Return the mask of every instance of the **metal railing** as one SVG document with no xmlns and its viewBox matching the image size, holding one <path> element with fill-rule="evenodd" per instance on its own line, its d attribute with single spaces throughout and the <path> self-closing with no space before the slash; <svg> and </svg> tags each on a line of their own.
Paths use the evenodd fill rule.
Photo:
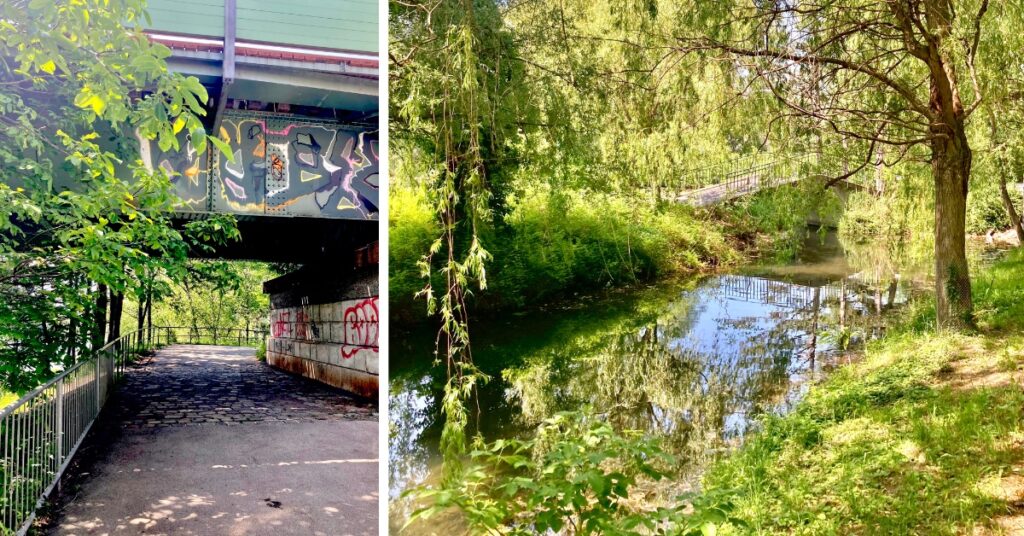
<svg viewBox="0 0 1024 536">
<path fill-rule="evenodd" d="M 802 153 L 787 155 L 764 153 L 708 166 L 683 171 L 678 177 L 661 180 L 659 186 L 663 194 L 681 201 L 693 200 L 700 201 L 707 197 L 714 202 L 807 178 L 830 176 L 844 171 L 848 165 L 839 160 L 816 153 Z"/>
<path fill-rule="evenodd" d="M 35 512 L 55 487 L 111 393 L 115 382 L 120 379 L 130 358 L 142 349 L 142 329 L 122 336 L 97 350 L 93 358 L 76 364 L 0 411 L 0 524 L 0 534 L 25 534 L 35 518 Z"/>
<path fill-rule="evenodd" d="M 269 334 L 269 330 L 260 328 L 226 328 L 171 326 L 153 326 L 154 334 L 162 336 L 166 344 L 201 344 L 251 346 L 257 346 L 266 339 Z"/>
<path fill-rule="evenodd" d="M 76 364 L 0 411 L 0 535 L 25 534 L 35 519 L 35 512 L 54 489 L 111 394 L 115 383 L 121 379 L 131 358 L 145 348 L 145 334 L 150 333 L 149 343 L 158 346 L 178 343 L 199 344 L 232 344 L 254 346 L 266 338 L 269 330 L 238 328 L 200 328 L 155 326 L 126 334 L 98 349 L 93 358 Z"/>
</svg>

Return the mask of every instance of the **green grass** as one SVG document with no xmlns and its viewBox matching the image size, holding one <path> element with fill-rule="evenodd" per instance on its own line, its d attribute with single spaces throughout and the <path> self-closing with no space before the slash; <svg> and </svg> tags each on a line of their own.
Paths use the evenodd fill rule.
<svg viewBox="0 0 1024 536">
<path fill-rule="evenodd" d="M 738 508 L 736 515 L 750 524 L 746 530 L 732 529 L 725 533 L 852 534 L 956 534 L 994 525 L 997 517 L 1015 514 L 1018 505 L 1004 490 L 1012 481 L 1003 478 L 1024 469 L 1024 393 L 1017 371 L 1024 360 L 1024 255 L 1019 251 L 976 276 L 975 288 L 981 332 L 967 335 L 936 335 L 925 328 L 930 311 L 926 306 L 908 315 L 905 323 L 867 349 L 863 362 L 842 369 L 813 389 L 791 414 L 766 420 L 762 431 L 739 450 L 712 466 L 703 478 L 706 491 L 726 490 Z"/>
</svg>

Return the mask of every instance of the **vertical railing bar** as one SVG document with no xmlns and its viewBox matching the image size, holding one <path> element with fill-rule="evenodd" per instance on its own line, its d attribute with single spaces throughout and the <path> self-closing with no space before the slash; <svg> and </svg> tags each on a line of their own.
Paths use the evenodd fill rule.
<svg viewBox="0 0 1024 536">
<path fill-rule="evenodd" d="M 23 488 L 25 493 L 23 495 L 23 515 L 21 520 L 23 523 L 26 515 L 24 511 L 28 509 L 31 500 L 32 482 L 34 477 L 32 460 L 34 443 L 34 432 L 35 424 L 32 417 L 32 412 L 33 400 L 24 406 L 25 413 L 23 416 L 26 426 L 24 443 L 26 447 L 25 452 L 25 460 L 23 464 L 23 469 L 25 477 L 23 481 Z"/>
<path fill-rule="evenodd" d="M 20 500 L 18 481 L 20 477 L 18 473 L 18 469 L 21 463 L 20 438 L 21 435 L 20 424 L 17 411 L 11 413 L 14 429 L 14 440 L 12 444 L 12 448 L 14 456 L 14 462 L 11 469 L 12 473 L 11 485 L 12 493 L 12 518 L 11 522 L 13 527 L 18 521 L 18 515 Z"/>
<path fill-rule="evenodd" d="M 20 466 L 21 477 L 20 494 L 20 506 L 19 510 L 22 514 L 19 518 L 19 523 L 23 522 L 24 518 L 24 511 L 26 507 L 28 496 L 28 483 L 30 479 L 29 469 L 30 455 L 31 421 L 26 419 L 29 403 L 23 407 L 23 414 L 21 415 L 22 429 L 21 447 L 22 459 Z"/>
<path fill-rule="evenodd" d="M 15 492 L 16 496 L 15 509 L 15 513 L 16 517 L 14 521 L 16 524 L 20 524 L 20 514 L 22 501 L 23 485 L 18 485 L 23 478 L 21 474 L 21 469 L 24 465 L 23 434 L 23 423 L 20 415 L 16 417 L 17 431 L 16 447 L 17 449 L 17 463 L 15 467 L 17 474 L 18 483 L 15 483 Z M 15 411 L 14 415 L 18 415 Z"/>
<path fill-rule="evenodd" d="M 76 424 L 77 412 L 77 406 L 78 402 L 77 398 L 77 386 L 80 369 L 78 370 L 72 379 L 72 384 L 70 394 L 68 400 L 70 403 L 70 411 L 68 411 L 68 422 L 66 425 L 64 452 L 66 453 L 70 451 L 69 446 L 69 442 L 73 436 Z"/>
<path fill-rule="evenodd" d="M 15 481 L 14 480 L 14 470 L 16 455 L 15 449 L 16 433 L 14 421 L 14 415 L 13 413 L 8 416 L 6 425 L 7 431 L 5 439 L 5 460 L 8 465 L 7 469 L 6 486 L 4 493 L 6 501 L 5 514 L 5 519 L 9 526 L 13 525 L 15 519 L 14 506 L 15 497 L 14 492 Z"/>
<path fill-rule="evenodd" d="M 34 481 L 32 486 L 33 492 L 30 501 L 30 508 L 33 506 L 32 499 L 39 495 L 40 488 L 39 483 L 43 481 L 41 451 L 43 448 L 43 420 L 41 417 L 43 406 L 43 398 L 38 398 L 33 411 L 33 416 L 35 432 L 35 437 L 33 441 L 33 454 L 34 462 L 33 467 Z"/>
<path fill-rule="evenodd" d="M 53 449 L 54 447 L 52 470 L 53 474 L 56 474 L 60 465 L 57 459 L 57 453 L 55 449 L 59 449 L 59 433 L 57 427 L 57 407 L 56 386 L 54 386 L 54 395 L 53 404 L 51 408 L 52 412 L 51 428 L 53 435 Z"/>
<path fill-rule="evenodd" d="M 26 429 L 26 457 L 24 467 L 26 478 L 24 483 L 24 487 L 26 492 L 24 496 L 24 508 L 27 510 L 30 506 L 32 498 L 33 481 L 35 476 L 34 471 L 33 461 L 35 442 L 35 422 L 33 417 L 35 401 L 34 400 L 25 405 Z M 23 514 L 22 523 L 24 520 L 27 513 Z"/>
<path fill-rule="evenodd" d="M 3 470 L 3 474 L 0 478 L 0 484 L 3 484 L 2 493 L 3 506 L 0 512 L 0 521 L 5 526 L 10 526 L 8 520 L 10 509 L 10 505 L 9 492 L 11 488 L 9 483 L 10 471 L 9 451 L 10 435 L 9 416 L 0 419 L 0 439 L 3 443 L 0 447 L 0 453 L 2 453 Z"/>
<path fill-rule="evenodd" d="M 20 463 L 19 468 L 22 473 L 22 481 L 18 487 L 23 492 L 20 495 L 20 501 L 18 507 L 18 511 L 25 512 L 25 502 L 27 490 L 25 485 L 29 482 L 29 477 L 27 468 L 29 465 L 29 456 L 28 441 L 31 434 L 29 428 L 32 423 L 25 419 L 25 410 L 28 409 L 28 404 L 22 408 L 22 416 L 19 417 L 22 422 L 22 441 L 19 442 L 22 444 L 22 463 Z M 19 522 L 25 519 L 25 514 L 23 513 L 18 520 Z"/>
<path fill-rule="evenodd" d="M 61 445 L 60 443 L 62 461 L 63 463 L 63 457 L 66 450 L 66 429 L 70 422 L 67 415 L 70 407 L 68 396 L 68 383 L 69 377 L 66 377 L 62 383 L 61 390 L 61 410 L 60 419 L 61 421 L 60 436 Z"/>
<path fill-rule="evenodd" d="M 5 526 L 11 526 L 8 522 L 8 516 L 10 509 L 10 505 L 9 492 L 11 488 L 9 484 L 10 466 L 8 448 L 10 437 L 9 416 L 0 420 L 0 439 L 3 443 L 0 447 L 0 451 L 3 455 L 2 459 L 4 472 L 0 481 L 3 485 L 3 509 L 1 513 L 0 518 Z"/>
<path fill-rule="evenodd" d="M 29 423 L 25 421 L 24 407 L 22 413 L 19 417 L 19 436 L 19 450 L 20 454 L 19 471 L 19 515 L 18 524 L 23 520 L 23 512 L 25 507 L 26 485 L 28 478 L 25 469 L 28 463 L 28 453 L 26 448 L 27 438 L 29 434 Z"/>
<path fill-rule="evenodd" d="M 34 431 L 35 436 L 33 440 L 33 461 L 32 465 L 33 469 L 33 483 L 32 490 L 38 489 L 38 483 L 42 477 L 41 471 L 42 467 L 42 461 L 40 457 L 40 452 L 43 448 L 42 441 L 43 427 L 42 429 L 43 419 L 41 418 L 43 407 L 43 398 L 38 398 L 34 405 L 32 418 Z M 37 496 L 37 493 L 32 494 Z"/>
<path fill-rule="evenodd" d="M 40 435 L 38 413 L 40 398 L 35 398 L 30 405 L 28 414 L 31 428 L 29 442 L 30 445 L 28 467 L 30 478 L 28 487 L 29 491 L 26 502 L 26 507 L 31 509 L 36 493 L 39 464 L 38 462 L 39 440 Z"/>
<path fill-rule="evenodd" d="M 13 497 L 12 498 L 12 525 L 18 523 L 19 519 L 20 490 L 18 483 L 20 478 L 19 469 L 21 462 L 21 423 L 19 417 L 15 411 L 12 415 L 14 427 L 14 441 L 12 445 L 15 460 L 12 466 L 12 478 L 11 484 Z"/>
<path fill-rule="evenodd" d="M 51 447 L 52 417 L 52 402 L 53 404 L 52 391 L 52 386 L 46 390 L 47 396 L 42 399 L 41 436 L 41 442 L 40 483 L 47 482 L 47 476 L 51 469 L 53 456 Z"/>
<path fill-rule="evenodd" d="M 63 435 L 63 392 L 58 395 L 56 386 L 55 385 L 54 412 L 54 419 L 53 423 L 55 455 L 55 460 L 53 472 L 55 476 L 59 474 L 62 460 L 62 454 L 61 454 Z M 63 377 L 60 382 L 61 384 L 59 391 L 63 390 Z"/>
<path fill-rule="evenodd" d="M 11 442 L 11 416 L 9 415 L 0 420 L 0 425 L 4 426 L 2 435 L 3 443 L 2 447 L 4 467 L 4 473 L 2 481 L 3 485 L 3 502 L 2 520 L 5 526 L 10 526 L 10 521 L 11 503 L 10 492 L 12 488 L 10 479 L 11 475 L 11 455 L 9 446 Z"/>
<path fill-rule="evenodd" d="M 78 389 L 79 393 L 77 397 L 75 432 L 73 439 L 76 441 L 83 424 L 82 421 L 86 410 L 86 406 L 88 402 L 87 392 L 87 380 L 86 367 L 83 367 L 80 375 L 78 379 L 79 387 Z"/>
</svg>

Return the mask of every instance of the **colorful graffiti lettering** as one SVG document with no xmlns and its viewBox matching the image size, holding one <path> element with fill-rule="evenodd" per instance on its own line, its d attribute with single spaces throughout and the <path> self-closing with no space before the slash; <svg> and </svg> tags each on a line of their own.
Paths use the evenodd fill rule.
<svg viewBox="0 0 1024 536">
<path fill-rule="evenodd" d="M 143 137 L 137 129 L 134 134 L 139 142 L 140 157 L 145 167 L 151 172 L 160 169 L 168 176 L 176 193 L 189 210 L 205 210 L 209 195 L 209 161 L 208 154 L 202 155 L 192 146 L 190 134 L 185 131 L 178 133 L 179 150 L 163 151 L 154 143 Z"/>
<path fill-rule="evenodd" d="M 378 347 L 378 298 L 374 297 L 354 302 L 343 302 L 344 310 L 343 316 L 344 326 L 344 344 L 340 350 L 342 358 L 350 359 L 360 351 L 370 351 L 376 355 Z"/>
<path fill-rule="evenodd" d="M 284 121 L 240 116 L 225 120 L 226 140 L 234 150 L 235 162 L 218 156 L 215 167 L 214 204 L 235 212 L 358 219 L 372 219 L 377 216 L 379 199 L 377 132 L 359 131 L 337 125 L 314 123 L 288 123 Z M 244 192 L 238 192 L 232 183 L 239 184 L 233 170 L 245 170 L 248 177 L 240 184 Z"/>
<path fill-rule="evenodd" d="M 171 178 L 176 192 L 185 202 L 188 210 L 344 219 L 377 219 L 379 210 L 378 132 L 337 124 L 294 120 L 243 112 L 228 112 L 217 136 L 230 146 L 230 157 L 214 149 L 199 156 L 185 131 L 179 135 L 181 150 L 162 152 L 153 143 L 139 136 L 141 157 L 150 169 L 164 169 Z"/>
</svg>

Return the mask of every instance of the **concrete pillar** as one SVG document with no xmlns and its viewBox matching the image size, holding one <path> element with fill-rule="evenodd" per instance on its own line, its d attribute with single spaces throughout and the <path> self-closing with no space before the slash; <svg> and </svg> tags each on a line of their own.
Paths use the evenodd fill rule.
<svg viewBox="0 0 1024 536">
<path fill-rule="evenodd" d="M 344 263 L 307 265 L 294 272 L 264 283 L 264 292 L 270 295 L 270 321 L 271 331 L 267 346 L 267 362 L 271 365 L 338 387 L 368 398 L 377 398 L 379 387 L 378 300 L 379 296 L 378 245 L 374 243 L 355 251 L 350 260 Z"/>
</svg>

